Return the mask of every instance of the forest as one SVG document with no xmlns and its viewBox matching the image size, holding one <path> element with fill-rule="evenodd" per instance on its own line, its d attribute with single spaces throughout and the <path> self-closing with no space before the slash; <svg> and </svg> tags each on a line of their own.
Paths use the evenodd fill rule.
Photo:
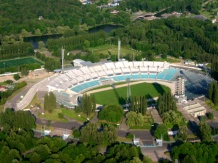
<svg viewBox="0 0 218 163">
<path fill-rule="evenodd" d="M 57 137 L 44 136 L 40 138 L 35 138 L 32 130 L 35 126 L 35 119 L 33 115 L 29 112 L 23 111 L 15 111 L 8 108 L 4 113 L 0 113 L 0 124 L 1 128 L 0 137 L 0 159 L 2 163 L 17 162 L 28 162 L 35 163 L 44 162 L 49 163 L 53 162 L 57 163 L 64 162 L 68 163 L 89 162 L 133 162 L 131 163 L 138 162 L 151 163 L 151 160 L 147 157 L 142 155 L 140 148 L 129 144 L 124 144 L 115 142 L 116 138 L 116 134 L 111 135 L 114 133 L 114 129 L 110 127 L 104 126 L 104 130 L 98 130 L 96 124 L 89 123 L 81 129 L 81 142 L 69 140 L 68 143 L 61 138 Z M 100 143 L 104 144 L 106 142 L 108 151 L 104 155 L 99 152 L 99 146 L 96 146 Z"/>
</svg>

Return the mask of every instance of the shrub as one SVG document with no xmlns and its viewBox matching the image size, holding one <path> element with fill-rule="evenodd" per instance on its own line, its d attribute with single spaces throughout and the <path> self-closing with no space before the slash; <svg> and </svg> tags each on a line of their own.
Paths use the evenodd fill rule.
<svg viewBox="0 0 218 163">
<path fill-rule="evenodd" d="M 126 138 L 133 139 L 134 137 L 134 135 L 130 133 L 127 133 Z"/>
<path fill-rule="evenodd" d="M 200 116 L 199 119 L 201 121 L 205 121 L 206 119 L 206 117 L 204 116 Z"/>
<path fill-rule="evenodd" d="M 73 134 L 74 138 L 79 138 L 80 136 L 80 132 L 77 128 L 76 130 L 73 130 Z"/>
<path fill-rule="evenodd" d="M 64 114 L 62 113 L 58 113 L 58 118 L 63 119 L 64 118 Z"/>
<path fill-rule="evenodd" d="M 14 74 L 13 78 L 15 79 L 13 80 L 17 80 L 16 81 L 20 79 L 20 76 L 18 74 Z"/>
<path fill-rule="evenodd" d="M 213 118 L 214 120 L 214 114 L 210 112 L 208 113 L 207 114 L 208 119 L 212 120 Z"/>
</svg>

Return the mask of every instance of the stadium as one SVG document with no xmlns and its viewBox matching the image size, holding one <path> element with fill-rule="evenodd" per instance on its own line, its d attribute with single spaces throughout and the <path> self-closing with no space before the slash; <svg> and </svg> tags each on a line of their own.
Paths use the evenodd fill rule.
<svg viewBox="0 0 218 163">
<path fill-rule="evenodd" d="M 114 83 L 125 82 L 127 78 L 133 81 L 140 81 L 162 83 L 169 83 L 173 84 L 178 76 L 182 76 L 185 80 L 185 94 L 188 100 L 190 100 L 207 94 L 209 84 L 212 80 L 211 78 L 199 72 L 190 70 L 183 67 L 178 67 L 167 62 L 140 61 L 131 61 L 105 62 L 93 63 L 80 60 L 75 60 L 74 67 L 63 70 L 64 73 L 55 73 L 56 77 L 50 81 L 47 86 L 49 91 L 53 91 L 56 96 L 58 103 L 68 107 L 73 108 L 78 104 L 78 97 L 89 90 L 98 87 L 105 85 L 109 85 Z M 175 93 L 172 91 L 173 95 Z"/>
</svg>

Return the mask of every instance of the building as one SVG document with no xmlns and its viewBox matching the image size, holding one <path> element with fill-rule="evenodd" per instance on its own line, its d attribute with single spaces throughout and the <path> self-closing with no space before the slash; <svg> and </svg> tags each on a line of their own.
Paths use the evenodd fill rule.
<svg viewBox="0 0 218 163">
<path fill-rule="evenodd" d="M 183 109 L 185 110 L 194 117 L 203 116 L 206 114 L 206 108 L 199 104 L 200 103 L 194 103 L 196 104 L 191 104 L 187 106 L 186 105 Z"/>
<path fill-rule="evenodd" d="M 176 79 L 175 84 L 175 97 L 177 101 L 177 102 L 182 103 L 180 102 L 184 102 L 188 99 L 187 98 L 185 95 L 185 80 L 182 76 L 178 76 Z"/>
<path fill-rule="evenodd" d="M 178 76 L 175 83 L 175 95 L 180 95 L 178 96 L 183 95 L 185 94 L 185 80 L 182 76 Z"/>
</svg>

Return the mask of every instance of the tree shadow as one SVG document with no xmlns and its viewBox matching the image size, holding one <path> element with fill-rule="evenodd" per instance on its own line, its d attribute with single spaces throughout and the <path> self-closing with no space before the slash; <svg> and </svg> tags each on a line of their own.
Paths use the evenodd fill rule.
<svg viewBox="0 0 218 163">
<path fill-rule="evenodd" d="M 126 99 L 120 96 L 117 91 L 115 87 L 116 86 L 112 86 L 113 90 L 115 95 L 118 100 L 119 104 L 123 105 L 124 104 L 126 103 Z"/>
<path fill-rule="evenodd" d="M 198 124 L 194 121 L 189 121 L 188 123 L 188 127 L 191 132 L 196 135 L 199 135 L 199 128 Z"/>
<path fill-rule="evenodd" d="M 156 83 L 152 83 L 152 84 L 158 92 L 159 94 L 163 95 L 163 94 L 165 91 L 160 84 L 159 84 L 155 82 Z"/>
</svg>

